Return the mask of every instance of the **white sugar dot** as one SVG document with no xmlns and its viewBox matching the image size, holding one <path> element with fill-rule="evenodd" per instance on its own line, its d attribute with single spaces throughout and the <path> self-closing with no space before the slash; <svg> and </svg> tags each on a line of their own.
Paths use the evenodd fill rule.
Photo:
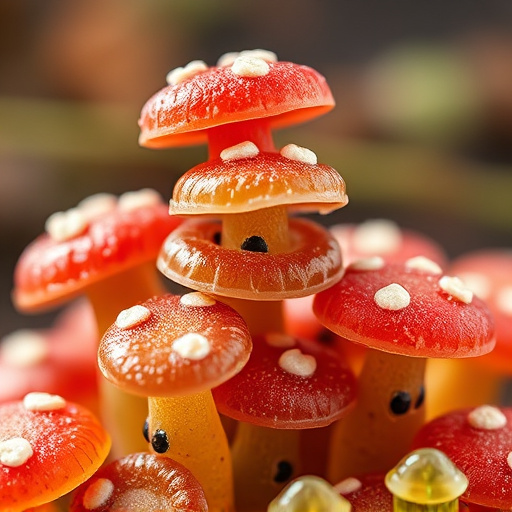
<svg viewBox="0 0 512 512">
<path fill-rule="evenodd" d="M 216 301 L 211 297 L 207 295 L 200 292 L 192 292 L 182 296 L 180 299 L 181 304 L 186 306 L 197 307 L 202 307 L 215 305 Z"/>
<path fill-rule="evenodd" d="M 293 144 L 289 144 L 280 149 L 280 154 L 284 157 L 291 160 L 300 161 L 308 164 L 315 165 L 317 164 L 317 155 L 312 151 L 306 148 Z"/>
<path fill-rule="evenodd" d="M 203 61 L 199 60 L 195 60 L 190 62 L 185 66 L 176 68 L 172 70 L 167 74 L 166 78 L 166 82 L 170 85 L 176 85 L 185 81 L 203 72 L 208 70 L 208 65 Z"/>
<path fill-rule="evenodd" d="M 334 488 L 339 494 L 346 495 L 361 489 L 362 485 L 361 481 L 356 478 L 352 477 L 348 477 L 335 485 Z"/>
<path fill-rule="evenodd" d="M 128 329 L 136 326 L 146 321 L 151 315 L 151 311 L 145 307 L 140 305 L 136 305 L 128 309 L 121 311 L 117 317 L 115 323 L 118 328 L 123 329 Z"/>
<path fill-rule="evenodd" d="M 512 469 L 512 451 L 510 452 L 509 453 L 507 457 L 507 462 L 508 466 Z"/>
<path fill-rule="evenodd" d="M 229 52 L 222 54 L 219 58 L 217 62 L 217 66 L 220 67 L 225 67 L 232 66 L 232 65 L 236 59 L 240 56 L 240 52 Z"/>
<path fill-rule="evenodd" d="M 118 206 L 121 211 L 130 211 L 144 207 L 151 207 L 162 203 L 162 199 L 159 193 L 152 189 L 146 188 L 138 191 L 126 192 L 120 196 Z"/>
<path fill-rule="evenodd" d="M 374 299 L 378 306 L 384 309 L 393 310 L 399 310 L 407 307 L 410 303 L 410 295 L 407 290 L 397 283 L 393 283 L 378 290 L 374 295 Z"/>
<path fill-rule="evenodd" d="M 85 509 L 90 510 L 105 506 L 113 493 L 114 489 L 114 485 L 111 480 L 104 478 L 99 478 L 89 485 L 84 494 L 82 503 Z"/>
<path fill-rule="evenodd" d="M 246 158 L 251 158 L 257 156 L 259 153 L 259 149 L 254 143 L 249 141 L 246 141 L 231 147 L 224 149 L 220 154 L 221 159 L 225 161 L 241 159 Z"/>
<path fill-rule="evenodd" d="M 232 65 L 231 69 L 234 74 L 244 77 L 260 77 L 269 74 L 270 68 L 267 62 L 261 58 L 248 55 L 241 55 L 235 59 Z"/>
<path fill-rule="evenodd" d="M 480 273 L 476 272 L 461 272 L 457 275 L 471 291 L 480 298 L 485 300 L 488 299 L 491 293 L 492 287 L 491 283 L 488 277 Z"/>
<path fill-rule="evenodd" d="M 18 467 L 24 464 L 33 454 L 33 450 L 30 444 L 26 439 L 20 437 L 16 437 L 0 442 L 0 464 L 11 467 Z"/>
<path fill-rule="evenodd" d="M 394 222 L 384 219 L 367 220 L 355 228 L 353 235 L 352 242 L 355 250 L 360 253 L 372 255 L 387 254 L 397 251 L 402 242 L 402 236 L 399 228 Z"/>
<path fill-rule="evenodd" d="M 31 411 L 48 411 L 61 409 L 66 407 L 66 400 L 58 395 L 54 395 L 42 392 L 34 392 L 26 394 L 23 400 L 23 404 L 26 410 Z"/>
<path fill-rule="evenodd" d="M 116 209 L 117 205 L 117 197 L 112 194 L 103 193 L 99 193 L 88 197 L 78 203 L 77 208 L 84 216 L 89 221 L 96 219 Z"/>
<path fill-rule="evenodd" d="M 384 259 L 379 256 L 375 256 L 371 257 L 365 258 L 360 258 L 352 262 L 348 268 L 363 271 L 367 271 L 378 270 L 384 267 L 385 263 Z"/>
<path fill-rule="evenodd" d="M 502 429 L 507 423 L 507 419 L 500 409 L 496 407 L 488 405 L 483 405 L 474 409 L 468 414 L 467 419 L 470 425 L 477 429 L 492 430 Z"/>
<path fill-rule="evenodd" d="M 512 316 L 512 286 L 506 286 L 499 291 L 496 296 L 496 305 L 499 311 L 505 315 Z"/>
<path fill-rule="evenodd" d="M 439 285 L 441 289 L 452 297 L 458 300 L 467 304 L 471 303 L 473 298 L 473 292 L 468 288 L 465 285 L 461 279 L 457 277 L 443 276 L 439 281 Z"/>
<path fill-rule="evenodd" d="M 61 242 L 69 240 L 83 233 L 86 229 L 88 225 L 88 221 L 84 215 L 79 209 L 74 208 L 63 212 L 57 212 L 51 215 L 47 220 L 45 224 L 45 230 L 55 242 Z"/>
<path fill-rule="evenodd" d="M 211 350 L 211 346 L 207 338 L 200 334 L 196 333 L 188 333 L 173 341 L 172 346 L 172 350 L 178 353 L 182 357 L 186 359 L 199 360 L 207 356 Z"/>
<path fill-rule="evenodd" d="M 282 353 L 278 361 L 279 366 L 288 373 L 303 377 L 309 377 L 313 375 L 316 370 L 317 365 L 315 357 L 311 355 L 303 354 L 299 348 L 288 350 Z"/>
<path fill-rule="evenodd" d="M 290 348 L 296 346 L 296 339 L 292 336 L 282 333 L 268 333 L 265 335 L 265 339 L 268 345 L 279 348 Z"/>
<path fill-rule="evenodd" d="M 277 55 L 273 52 L 267 50 L 261 49 L 256 49 L 252 50 L 246 50 L 239 52 L 229 52 L 224 54 L 218 59 L 217 66 L 222 67 L 232 66 L 234 62 L 239 56 L 243 56 L 254 57 L 259 58 L 267 62 L 277 62 Z"/>
<path fill-rule="evenodd" d="M 441 274 L 442 270 L 440 266 L 435 262 L 430 259 L 423 256 L 417 256 L 407 260 L 405 263 L 406 268 L 434 274 Z"/>
<path fill-rule="evenodd" d="M 40 334 L 28 329 L 23 329 L 14 332 L 4 337 L 0 346 L 0 355 L 6 365 L 18 368 L 27 368 L 43 362 L 49 356 L 49 347 L 44 337 Z"/>
</svg>

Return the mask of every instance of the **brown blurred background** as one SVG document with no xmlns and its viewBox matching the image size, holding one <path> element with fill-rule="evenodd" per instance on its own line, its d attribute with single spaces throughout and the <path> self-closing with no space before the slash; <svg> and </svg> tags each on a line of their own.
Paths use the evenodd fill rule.
<svg viewBox="0 0 512 512">
<path fill-rule="evenodd" d="M 152 93 L 164 86 L 167 71 L 197 58 L 213 65 L 223 52 L 261 47 L 275 51 L 281 59 L 312 65 L 327 77 L 337 101 L 337 109 L 313 123 L 276 133 L 277 145 L 294 142 L 313 149 L 322 161 L 338 169 L 347 182 L 351 204 L 321 221 L 329 223 L 360 221 L 384 216 L 436 238 L 452 257 L 482 246 L 512 246 L 512 3 L 508 0 L 370 0 L 218 0 L 44 0 L 0 2 L 0 116 L 0 336 L 20 327 L 48 325 L 53 315 L 28 316 L 17 314 L 11 304 L 12 272 L 19 254 L 44 228 L 45 219 L 54 211 L 67 209 L 90 194 L 102 191 L 116 193 L 152 186 L 169 199 L 176 177 L 207 157 L 205 147 L 155 151 L 137 147 L 139 109 Z"/>
</svg>

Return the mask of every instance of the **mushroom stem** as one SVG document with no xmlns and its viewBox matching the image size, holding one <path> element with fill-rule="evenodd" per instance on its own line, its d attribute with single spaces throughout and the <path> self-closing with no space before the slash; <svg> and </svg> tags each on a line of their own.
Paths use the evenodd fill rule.
<svg viewBox="0 0 512 512">
<path fill-rule="evenodd" d="M 238 512 L 253 512 L 265 510 L 268 504 L 289 481 L 290 477 L 300 474 L 299 437 L 300 431 L 267 428 L 244 422 L 240 422 L 232 447 L 233 461 L 233 469 L 235 481 L 235 495 L 236 508 Z"/>
<path fill-rule="evenodd" d="M 93 307 L 97 322 L 100 337 L 115 320 L 120 312 L 153 296 L 164 294 L 164 289 L 160 282 L 153 261 L 133 268 L 111 277 L 92 286 L 88 292 L 88 297 Z M 104 378 L 99 378 L 100 407 L 102 422 L 111 435 L 113 441 L 111 455 L 114 459 L 125 455 L 146 450 L 147 446 L 141 433 L 141 429 L 147 416 L 147 402 L 146 398 L 129 394 L 114 386 Z"/>
<path fill-rule="evenodd" d="M 208 129 L 209 161 L 219 157 L 221 152 L 227 148 L 246 141 L 251 141 L 258 147 L 260 151 L 271 152 L 276 151 L 268 121 L 265 119 L 256 119 L 245 121 L 225 124 Z"/>
<path fill-rule="evenodd" d="M 205 391 L 197 394 L 179 397 L 149 397 L 149 432 L 152 437 L 157 430 L 163 430 L 167 436 L 169 449 L 162 454 L 180 463 L 192 472 L 204 489 L 209 509 L 216 512 L 234 512 L 233 500 L 233 477 L 231 463 L 231 457 L 227 440 L 210 391 Z"/>
<path fill-rule="evenodd" d="M 415 405 L 423 385 L 426 363 L 426 359 L 396 355 L 376 350 L 369 349 L 360 375 L 358 399 L 354 410 L 345 418 L 337 423 L 333 431 L 328 470 L 328 477 L 331 482 L 338 482 L 355 474 L 377 473 L 387 471 L 399 461 L 410 448 L 413 437 L 424 421 L 425 407 L 421 404 Z M 410 406 L 403 414 L 394 414 L 389 406 L 395 392 L 408 392 L 411 401 Z"/>
<path fill-rule="evenodd" d="M 459 500 L 457 499 L 447 503 L 443 503 L 434 505 L 430 504 L 419 504 L 410 502 L 394 496 L 393 501 L 393 512 L 459 512 Z"/>
</svg>

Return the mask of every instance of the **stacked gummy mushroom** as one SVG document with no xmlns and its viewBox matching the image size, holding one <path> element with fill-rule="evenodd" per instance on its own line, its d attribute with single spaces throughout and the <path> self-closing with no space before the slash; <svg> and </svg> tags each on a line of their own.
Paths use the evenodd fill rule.
<svg viewBox="0 0 512 512">
<path fill-rule="evenodd" d="M 311 68 L 277 60 L 273 53 L 258 50 L 226 55 L 212 68 L 197 60 L 168 74 L 169 85 L 153 96 L 143 108 L 139 123 L 141 130 L 140 143 L 147 147 L 160 148 L 208 141 L 210 159 L 185 173 L 176 184 L 170 204 L 170 214 L 188 217 L 164 242 L 157 264 L 162 273 L 175 282 L 225 302 L 240 313 L 249 327 L 256 348 L 246 368 L 235 378 L 214 391 L 219 410 L 235 419 L 257 426 L 245 440 L 235 441 L 234 461 L 237 510 L 263 509 L 298 470 L 295 459 L 278 459 L 286 444 L 296 457 L 298 446 L 293 430 L 325 426 L 344 415 L 355 398 L 354 377 L 339 356 L 284 334 L 283 299 L 312 295 L 333 285 L 343 274 L 339 246 L 328 231 L 315 223 L 290 216 L 290 212 L 329 212 L 348 203 L 343 179 L 333 168 L 317 163 L 316 154 L 292 143 L 277 151 L 273 143 L 271 130 L 307 120 L 332 109 L 334 102 L 324 78 Z M 245 469 L 259 467 L 246 457 L 251 449 L 253 454 L 269 453 L 275 460 L 268 461 L 266 473 L 255 475 Z M 300 397 L 283 402 L 289 391 L 301 389 Z M 243 399 L 250 391 L 261 395 L 259 402 Z M 289 430 L 289 435 L 274 436 L 276 430 Z M 241 391 L 234 400 L 234 387 Z"/>
</svg>

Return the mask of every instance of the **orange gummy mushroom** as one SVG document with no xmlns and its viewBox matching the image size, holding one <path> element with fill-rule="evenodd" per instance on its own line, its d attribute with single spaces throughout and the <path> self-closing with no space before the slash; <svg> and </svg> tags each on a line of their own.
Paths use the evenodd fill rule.
<svg viewBox="0 0 512 512">
<path fill-rule="evenodd" d="M 65 401 L 62 397 L 45 393 L 29 393 L 22 401 L 0 404 L 0 509 L 4 512 L 18 512 L 50 502 L 76 488 L 94 474 L 107 457 L 110 447 L 110 437 L 93 415 L 83 407 Z"/>
<path fill-rule="evenodd" d="M 494 345 L 494 328 L 491 315 L 483 302 L 466 289 L 458 279 L 443 275 L 439 266 L 425 258 L 414 258 L 402 264 L 385 264 L 382 259 L 371 258 L 353 262 L 339 283 L 315 297 L 314 310 L 320 320 L 328 329 L 349 340 L 369 347 L 360 377 L 358 401 L 352 413 L 337 425 L 333 437 L 329 473 L 333 482 L 349 476 L 389 470 L 408 451 L 412 438 L 424 420 L 424 372 L 427 358 L 451 358 L 474 357 L 490 352 Z"/>
<path fill-rule="evenodd" d="M 75 494 L 69 512 L 108 512 L 112 511 L 133 512 L 207 512 L 208 508 L 202 487 L 190 471 L 180 464 L 169 458 L 147 453 L 135 453 L 119 459 L 100 469 L 94 476 L 81 486 Z"/>
<path fill-rule="evenodd" d="M 129 392 L 148 397 L 149 417 L 145 434 L 154 451 L 164 454 L 187 467 L 203 486 L 210 510 L 233 511 L 233 497 L 231 459 L 228 444 L 210 390 L 232 377 L 246 364 L 252 348 L 251 337 L 244 321 L 233 309 L 201 293 L 195 292 L 181 296 L 166 295 L 152 299 L 122 312 L 114 324 L 106 331 L 99 348 L 99 366 L 105 377 L 115 385 Z"/>
</svg>

